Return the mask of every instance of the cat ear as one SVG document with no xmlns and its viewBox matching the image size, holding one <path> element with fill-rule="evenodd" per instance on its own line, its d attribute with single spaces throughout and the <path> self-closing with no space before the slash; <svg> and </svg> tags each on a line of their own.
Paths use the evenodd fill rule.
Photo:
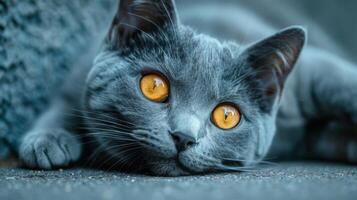
<svg viewBox="0 0 357 200">
<path fill-rule="evenodd" d="M 279 86 L 283 86 L 285 80 L 289 74 L 292 70 L 296 62 L 305 43 L 306 36 L 306 32 L 303 28 L 297 27 L 292 27 L 283 30 L 270 37 L 252 45 L 245 51 L 246 58 L 249 65 L 251 67 L 256 71 L 261 81 L 267 81 L 267 84 L 273 81 L 277 81 Z"/>
<path fill-rule="evenodd" d="M 158 31 L 163 31 L 164 27 L 176 26 L 177 22 L 177 18 L 174 0 L 120 0 L 118 10 L 112 22 L 111 27 L 109 31 L 108 38 L 109 42 L 114 45 L 119 47 L 123 47 L 129 45 L 131 41 L 135 41 L 140 35 L 145 34 L 149 34 Z"/>
<path fill-rule="evenodd" d="M 306 37 L 306 31 L 300 27 L 290 27 L 279 32 L 274 35 L 248 47 L 243 54 L 249 67 L 253 68 L 254 72 L 255 72 L 259 87 L 263 91 L 265 96 L 271 99 L 275 99 L 275 97 L 283 88 L 286 78 L 292 70 L 296 62 L 305 43 Z"/>
</svg>

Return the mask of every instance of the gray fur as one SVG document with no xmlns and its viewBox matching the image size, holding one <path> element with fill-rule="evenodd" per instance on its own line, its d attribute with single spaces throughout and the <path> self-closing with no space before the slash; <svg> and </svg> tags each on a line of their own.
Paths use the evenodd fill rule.
<svg viewBox="0 0 357 200">
<path fill-rule="evenodd" d="M 305 30 L 299 27 L 291 27 L 253 44 L 241 46 L 234 42 L 222 42 L 207 35 L 199 33 L 181 24 L 176 17 L 174 4 L 170 1 L 146 1 L 134 2 L 132 10 L 135 15 L 127 15 L 122 8 L 114 19 L 105 44 L 91 67 L 80 70 L 69 82 L 69 86 L 65 88 L 64 96 L 54 103 L 52 107 L 25 138 L 36 137 L 46 141 L 39 144 L 38 140 L 24 139 L 20 153 L 23 161 L 30 167 L 50 168 L 64 166 L 78 159 L 80 146 L 79 139 L 68 135 L 84 125 L 85 141 L 92 144 L 83 143 L 85 149 L 95 148 L 91 157 L 95 160 L 108 156 L 101 164 L 109 164 L 110 169 L 120 169 L 125 168 L 131 171 L 148 171 L 154 174 L 172 176 L 215 171 L 244 171 L 261 162 L 269 150 L 276 131 L 279 136 L 286 134 L 293 134 L 291 141 L 295 144 L 287 146 L 275 144 L 270 154 L 275 155 L 294 151 L 292 147 L 305 139 L 309 122 L 322 118 L 338 119 L 343 114 L 355 121 L 357 114 L 355 80 L 350 79 L 336 83 L 335 79 L 357 75 L 356 69 L 343 61 L 329 62 L 332 57 L 312 48 L 304 52 L 298 67 L 293 69 L 305 41 Z M 138 85 L 143 74 L 154 71 L 165 76 L 170 84 L 170 97 L 165 103 L 151 102 L 142 95 Z M 221 102 L 230 102 L 238 105 L 243 116 L 239 125 L 231 130 L 223 130 L 214 126 L 210 118 L 212 110 Z M 174 132 L 190 132 L 197 142 L 181 151 L 177 149 L 171 134 Z M 346 151 L 349 159 L 354 158 L 356 148 L 351 143 Z M 67 144 L 71 151 L 61 153 L 53 150 Z M 146 17 L 137 17 L 145 7 L 149 9 Z M 317 159 L 323 146 L 315 150 Z M 78 91 L 84 92 L 81 102 L 78 96 Z M 57 142 L 62 137 L 68 138 L 65 143 Z M 71 115 L 72 119 L 65 113 L 76 110 L 75 114 Z M 130 21 L 121 15 L 135 17 Z M 316 146 L 309 146 L 307 141 L 306 148 L 311 149 Z M 333 105 L 335 112 L 328 112 Z M 331 93 L 337 95 L 331 99 Z M 328 67 L 330 74 L 323 67 Z M 44 151 L 48 156 L 43 158 Z M 72 87 L 79 86 L 78 90 Z"/>
</svg>

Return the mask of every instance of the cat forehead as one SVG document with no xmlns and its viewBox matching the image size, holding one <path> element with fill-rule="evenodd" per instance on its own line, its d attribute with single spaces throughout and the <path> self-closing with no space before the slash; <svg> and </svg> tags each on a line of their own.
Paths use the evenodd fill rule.
<svg viewBox="0 0 357 200">
<path fill-rule="evenodd" d="M 183 46 L 186 53 L 186 57 L 192 59 L 189 61 L 198 61 L 201 63 L 214 67 L 214 65 L 219 63 L 232 57 L 231 47 L 225 43 L 222 43 L 216 39 L 208 35 L 204 34 L 195 34 L 190 38 L 185 38 L 181 41 Z"/>
<path fill-rule="evenodd" d="M 233 81 L 231 77 L 224 77 L 226 74 L 234 71 L 236 67 L 239 67 L 239 51 L 240 47 L 236 43 L 232 42 L 221 42 L 216 39 L 204 34 L 196 34 L 191 38 L 182 40 L 183 44 L 182 44 L 185 54 L 184 58 L 179 58 L 179 62 L 177 66 L 175 66 L 175 73 L 173 77 L 175 77 L 183 81 L 189 79 L 200 80 L 204 84 L 210 85 L 215 84 L 215 89 L 218 87 L 224 88 L 227 84 L 226 82 Z M 222 80 L 224 78 L 227 80 Z"/>
<path fill-rule="evenodd" d="M 172 77 L 172 78 L 180 80 L 190 79 L 191 77 L 200 78 L 211 79 L 220 77 L 223 72 L 231 67 L 231 65 L 234 65 L 235 60 L 231 46 L 221 42 L 216 39 L 204 34 L 183 34 L 180 39 L 178 51 L 180 51 L 180 56 L 178 57 L 174 56 L 164 60 L 164 64 L 171 68 L 170 72 Z"/>
<path fill-rule="evenodd" d="M 235 79 L 224 74 L 229 73 L 235 69 L 233 68 L 238 67 L 237 61 L 239 46 L 232 42 L 226 42 L 222 43 L 216 39 L 204 34 L 197 34 L 190 37 L 183 37 L 180 44 L 182 53 L 180 57 L 171 57 L 162 61 L 160 59 L 154 68 L 154 69 L 161 72 L 173 83 L 178 83 L 183 89 L 179 91 L 188 95 L 179 94 L 184 98 L 192 100 L 197 97 L 204 97 L 217 100 L 224 96 L 232 96 L 236 94 L 235 91 L 240 89 L 244 86 L 235 85 Z M 199 102 L 203 99 L 199 98 Z"/>
<path fill-rule="evenodd" d="M 166 76 L 170 81 L 176 85 L 185 86 L 189 86 L 190 90 L 189 92 L 198 93 L 204 96 L 218 97 L 233 91 L 232 85 L 233 79 L 224 77 L 224 73 L 228 73 L 236 67 L 238 45 L 232 42 L 226 43 L 222 43 L 216 39 L 204 34 L 197 34 L 190 30 L 183 30 L 175 43 L 164 45 L 163 49 L 154 48 L 150 49 L 141 48 L 138 52 L 128 56 L 122 55 L 118 52 L 108 51 L 103 52 L 98 58 L 96 62 L 100 65 L 105 65 L 105 71 L 127 71 L 127 73 L 134 72 L 134 74 L 139 74 L 145 71 L 151 70 L 159 72 Z M 110 73 L 115 75 L 115 72 Z"/>
</svg>

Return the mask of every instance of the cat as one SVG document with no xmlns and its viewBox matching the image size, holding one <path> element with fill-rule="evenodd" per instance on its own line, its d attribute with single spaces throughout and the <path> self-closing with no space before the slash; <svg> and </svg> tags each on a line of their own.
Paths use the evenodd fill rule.
<svg viewBox="0 0 357 200">
<path fill-rule="evenodd" d="M 274 34 L 246 45 L 239 45 L 240 40 L 226 41 L 199 32 L 180 22 L 174 0 L 121 0 L 102 48 L 91 66 L 78 66 L 68 79 L 48 110 L 40 117 L 32 129 L 23 137 L 19 151 L 19 157 L 28 168 L 51 169 L 66 167 L 82 159 L 86 164 L 92 159 L 96 167 L 108 165 L 110 169 L 121 169 L 136 172 L 147 172 L 154 175 L 173 176 L 225 171 L 244 171 L 252 169 L 266 158 L 277 158 L 298 157 L 333 160 L 357 163 L 357 135 L 355 129 L 357 122 L 357 67 L 338 57 L 313 46 L 306 46 L 307 31 L 299 26 L 288 27 Z M 222 30 L 221 36 L 229 35 Z M 234 31 L 244 30 L 243 26 Z"/>
</svg>

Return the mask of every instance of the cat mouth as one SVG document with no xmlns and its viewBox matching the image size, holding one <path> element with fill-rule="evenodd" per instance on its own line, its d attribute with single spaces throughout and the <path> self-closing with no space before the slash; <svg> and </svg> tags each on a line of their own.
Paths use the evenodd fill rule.
<svg viewBox="0 0 357 200">
<path fill-rule="evenodd" d="M 179 156 L 179 155 L 178 153 L 175 159 L 175 162 L 177 166 L 177 167 L 186 172 L 189 174 L 195 174 L 195 172 L 191 169 L 182 163 L 182 161 L 180 161 Z"/>
<path fill-rule="evenodd" d="M 151 158 L 155 160 L 154 162 L 155 164 L 150 166 L 154 166 L 149 170 L 156 175 L 169 176 L 187 176 L 195 174 L 198 174 L 194 170 L 189 167 L 179 158 L 180 153 L 178 153 L 178 154 L 170 158 L 166 158 L 154 156 Z"/>
</svg>

